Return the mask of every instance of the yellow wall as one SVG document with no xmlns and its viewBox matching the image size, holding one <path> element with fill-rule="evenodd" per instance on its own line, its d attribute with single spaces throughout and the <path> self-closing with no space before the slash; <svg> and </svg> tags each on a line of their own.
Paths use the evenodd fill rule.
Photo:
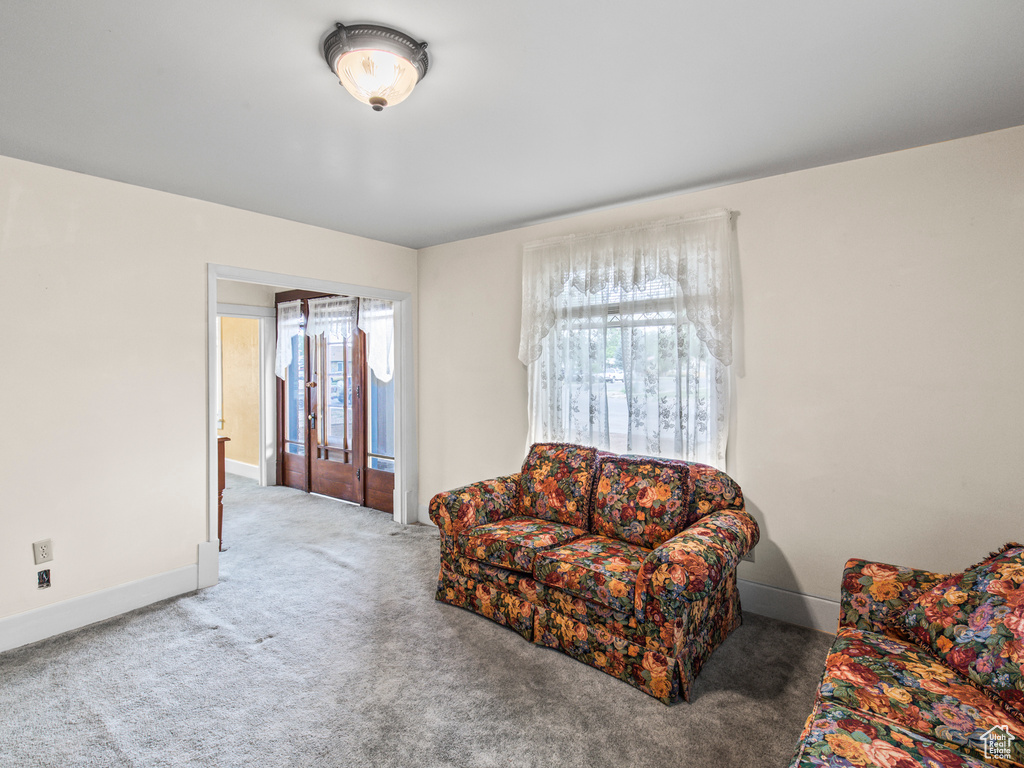
<svg viewBox="0 0 1024 768">
<path fill-rule="evenodd" d="M 220 321 L 221 328 L 222 414 L 223 423 L 217 435 L 231 438 L 225 446 L 225 458 L 255 466 L 259 466 L 259 417 L 259 319 L 222 317 Z"/>
</svg>

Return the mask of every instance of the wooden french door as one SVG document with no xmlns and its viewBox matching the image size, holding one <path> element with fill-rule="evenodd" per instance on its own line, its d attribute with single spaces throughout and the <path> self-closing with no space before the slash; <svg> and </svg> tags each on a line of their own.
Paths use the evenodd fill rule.
<svg viewBox="0 0 1024 768">
<path fill-rule="evenodd" d="M 346 339 L 321 334 L 311 339 L 303 333 L 291 340 L 292 357 L 285 380 L 278 379 L 278 452 L 279 484 L 352 502 L 388 512 L 393 512 L 394 463 L 368 453 L 368 422 L 373 421 L 373 442 L 378 442 L 380 416 L 375 402 L 369 402 L 368 384 L 374 380 L 366 365 L 366 335 L 357 329 Z M 302 291 L 290 291 L 277 295 L 278 303 L 301 299 L 306 317 L 308 299 L 323 295 Z"/>
<path fill-rule="evenodd" d="M 311 379 L 306 385 L 310 400 L 308 436 L 310 465 L 310 488 L 312 492 L 339 498 L 359 504 L 364 502 L 363 474 L 365 470 L 363 381 L 364 377 L 364 334 L 356 330 L 347 340 L 329 340 L 323 334 L 307 341 L 311 362 Z"/>
</svg>

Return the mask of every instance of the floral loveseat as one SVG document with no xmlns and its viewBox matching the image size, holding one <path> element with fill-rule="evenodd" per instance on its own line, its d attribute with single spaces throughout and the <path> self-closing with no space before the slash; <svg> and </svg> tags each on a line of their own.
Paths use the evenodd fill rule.
<svg viewBox="0 0 1024 768">
<path fill-rule="evenodd" d="M 741 489 L 725 474 L 707 465 L 609 454 L 587 447 L 563 444 L 533 445 L 520 472 L 436 495 L 429 505 L 430 518 L 439 527 L 441 564 L 436 600 L 471 610 L 510 628 L 534 643 L 554 648 L 622 680 L 667 703 L 689 697 L 691 683 L 710 654 L 742 620 L 735 571 L 741 557 L 757 543 L 759 532 L 755 521 L 745 513 Z"/>
<path fill-rule="evenodd" d="M 864 766 L 948 768 L 985 765 L 1024 766 L 1024 613 L 1024 547 L 1012 543 L 961 574 L 945 575 L 853 559 L 847 563 L 843 581 L 840 625 L 816 697 L 814 709 L 805 726 L 792 766 Z"/>
</svg>

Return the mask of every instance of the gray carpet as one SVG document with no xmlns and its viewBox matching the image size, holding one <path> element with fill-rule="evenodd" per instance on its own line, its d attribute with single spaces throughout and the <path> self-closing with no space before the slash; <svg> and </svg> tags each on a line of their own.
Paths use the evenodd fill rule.
<svg viewBox="0 0 1024 768">
<path fill-rule="evenodd" d="M 696 683 L 692 702 L 668 707 L 622 683 L 554 651 L 543 649 L 482 617 L 432 601 L 438 562 L 438 536 L 430 526 L 399 527 L 385 514 L 232 477 L 226 492 L 225 537 L 230 547 L 221 557 L 221 583 L 210 589 L 166 601 L 105 622 L 0 655 L 0 766 L 136 766 L 482 766 L 629 766 L 786 766 L 808 712 L 830 640 L 829 636 L 753 615 L 715 652 Z"/>
</svg>

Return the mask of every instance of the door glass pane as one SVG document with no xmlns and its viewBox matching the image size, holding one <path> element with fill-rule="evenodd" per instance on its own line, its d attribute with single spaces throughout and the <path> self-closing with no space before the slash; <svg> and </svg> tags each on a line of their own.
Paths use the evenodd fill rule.
<svg viewBox="0 0 1024 768">
<path fill-rule="evenodd" d="M 394 472 L 394 378 L 387 382 L 382 382 L 370 371 L 369 425 L 369 464 L 370 468 Z"/>
<path fill-rule="evenodd" d="M 394 459 L 386 459 L 374 456 L 370 456 L 370 468 L 393 473 L 395 470 L 394 463 Z"/>
<path fill-rule="evenodd" d="M 304 335 L 292 337 L 292 361 L 287 370 L 285 385 L 285 398 L 286 452 L 298 455 L 304 455 L 306 421 L 305 406 L 305 354 Z"/>
<path fill-rule="evenodd" d="M 336 450 L 329 451 L 329 459 L 350 463 L 351 457 L 349 453 L 353 443 L 352 402 L 352 371 L 354 338 L 347 339 L 333 334 L 326 337 L 326 376 L 328 383 L 328 389 L 325 408 L 326 442 L 327 446 Z"/>
</svg>

